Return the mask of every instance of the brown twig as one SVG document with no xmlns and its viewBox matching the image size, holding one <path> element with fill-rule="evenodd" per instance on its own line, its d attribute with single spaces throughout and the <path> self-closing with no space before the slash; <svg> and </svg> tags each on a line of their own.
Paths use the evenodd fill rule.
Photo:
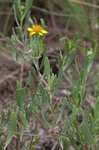
<svg viewBox="0 0 99 150">
<path fill-rule="evenodd" d="M 50 14 L 52 25 L 57 32 L 58 32 L 60 36 L 62 36 L 61 32 L 57 26 L 55 20 L 55 16 L 52 14 Z M 50 12 L 53 12 L 53 0 L 52 1 L 48 1 L 48 4 Z"/>
<path fill-rule="evenodd" d="M 99 8 L 99 6 L 97 5 L 85 2 L 83 2 L 80 0 L 70 0 L 76 3 L 78 3 L 82 5 L 89 6 L 87 7 Z"/>
</svg>

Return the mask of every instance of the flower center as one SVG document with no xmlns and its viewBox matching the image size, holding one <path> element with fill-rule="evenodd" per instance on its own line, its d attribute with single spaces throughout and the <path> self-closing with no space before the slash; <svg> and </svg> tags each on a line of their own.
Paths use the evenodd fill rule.
<svg viewBox="0 0 99 150">
<path fill-rule="evenodd" d="M 42 28 L 40 25 L 35 25 L 33 28 L 34 32 L 38 33 L 41 32 Z"/>
</svg>

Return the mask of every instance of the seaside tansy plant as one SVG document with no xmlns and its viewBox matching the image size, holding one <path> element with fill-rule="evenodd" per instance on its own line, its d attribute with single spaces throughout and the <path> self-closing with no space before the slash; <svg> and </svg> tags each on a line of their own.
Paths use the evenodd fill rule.
<svg viewBox="0 0 99 150">
<path fill-rule="evenodd" d="M 41 27 L 41 26 L 36 24 L 36 25 L 31 26 L 33 27 L 28 27 L 27 30 L 29 32 L 29 36 L 31 36 L 37 34 L 41 36 L 44 36 L 42 35 L 49 33 Z"/>
</svg>

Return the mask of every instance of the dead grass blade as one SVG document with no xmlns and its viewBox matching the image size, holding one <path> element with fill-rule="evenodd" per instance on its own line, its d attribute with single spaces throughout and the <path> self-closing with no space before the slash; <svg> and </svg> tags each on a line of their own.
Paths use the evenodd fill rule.
<svg viewBox="0 0 99 150">
<path fill-rule="evenodd" d="M 70 0 L 70 1 L 81 4 L 82 5 L 88 6 L 89 7 L 98 8 L 99 10 L 99 6 L 97 5 L 86 2 L 79 0 Z"/>
</svg>

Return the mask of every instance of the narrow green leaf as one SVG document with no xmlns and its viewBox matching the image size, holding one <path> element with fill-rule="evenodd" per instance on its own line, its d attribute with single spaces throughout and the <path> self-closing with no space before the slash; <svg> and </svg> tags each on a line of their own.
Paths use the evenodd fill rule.
<svg viewBox="0 0 99 150">
<path fill-rule="evenodd" d="M 17 80 L 17 89 L 20 89 L 20 82 L 21 81 Z"/>
<path fill-rule="evenodd" d="M 63 62 L 63 57 L 61 51 L 58 56 L 58 64 L 59 68 L 62 68 Z"/>
<path fill-rule="evenodd" d="M 41 97 L 42 95 L 42 103 L 46 103 L 46 105 L 48 101 L 49 103 L 49 94 L 47 90 L 46 91 L 41 83 L 39 86 L 40 92 Z"/>
<path fill-rule="evenodd" d="M 4 150 L 5 150 L 10 143 L 13 137 L 13 134 L 9 134 L 7 137 L 6 144 L 5 142 Z"/>
<path fill-rule="evenodd" d="M 84 118 L 84 119 L 82 123 L 80 128 L 83 135 L 85 139 L 86 143 L 90 144 L 90 145 L 92 149 L 93 150 L 94 150 L 94 141 L 93 136 L 88 124 L 88 121 L 85 115 Z"/>
<path fill-rule="evenodd" d="M 65 139 L 63 142 L 63 146 L 64 150 L 69 150 L 69 145 L 70 147 L 68 140 Z"/>
<path fill-rule="evenodd" d="M 26 0 L 25 3 L 25 11 L 23 16 L 22 18 L 23 20 L 28 13 L 29 13 L 30 9 L 32 6 L 33 0 Z"/>
<path fill-rule="evenodd" d="M 16 97 L 16 101 L 19 107 L 21 107 L 25 104 L 26 96 L 26 92 L 27 88 L 25 87 L 26 88 L 22 88 L 16 89 L 15 95 Z"/>
<path fill-rule="evenodd" d="M 19 114 L 18 114 L 24 128 L 28 125 L 28 121 L 27 121 L 25 112 L 21 111 L 19 111 Z"/>
<path fill-rule="evenodd" d="M 67 60 L 66 59 L 64 63 L 63 72 L 66 68 L 67 70 L 67 68 L 72 62 L 75 56 L 77 51 L 73 49 L 70 54 Z"/>
<path fill-rule="evenodd" d="M 99 119 L 99 97 L 96 101 L 95 108 L 95 118 L 96 120 Z"/>
<path fill-rule="evenodd" d="M 11 132 L 14 133 L 15 129 L 16 131 L 17 119 L 17 112 L 11 112 L 8 124 L 8 130 L 11 134 Z"/>
<path fill-rule="evenodd" d="M 13 6 L 15 19 L 18 26 L 19 26 L 19 21 L 18 20 L 20 17 L 20 8 L 21 4 L 20 0 L 16 0 L 18 1 L 15 1 Z"/>
<path fill-rule="evenodd" d="M 76 47 L 76 46 L 78 42 L 78 37 L 79 36 L 75 35 L 73 40 L 71 44 L 71 49 L 75 47 Z"/>
<path fill-rule="evenodd" d="M 53 108 L 53 112 L 55 112 L 57 109 L 59 102 L 55 102 L 55 105 L 54 103 L 52 110 Z"/>
<path fill-rule="evenodd" d="M 5 144 L 4 149 L 5 150 L 10 143 L 15 133 L 17 125 L 17 112 L 12 112 L 10 116 L 10 118 L 8 124 L 8 134 L 7 139 Z"/>
<path fill-rule="evenodd" d="M 32 68 L 31 72 L 32 78 L 35 78 L 33 79 L 38 80 L 37 71 L 36 66 L 35 68 L 35 64 Z"/>
<path fill-rule="evenodd" d="M 88 51 L 88 53 L 85 59 L 84 72 L 84 76 L 87 77 L 90 70 L 92 66 L 94 57 L 95 56 L 94 52 L 90 51 Z"/>
<path fill-rule="evenodd" d="M 58 124 L 61 120 L 63 115 L 64 115 L 66 104 L 66 99 L 64 99 L 62 103 L 60 115 L 59 113 L 58 121 L 57 119 L 56 124 Z"/>
<path fill-rule="evenodd" d="M 49 85 L 50 83 L 50 90 L 53 91 L 55 87 L 56 83 L 56 75 L 52 74 L 50 81 Z"/>
<path fill-rule="evenodd" d="M 95 117 L 93 121 L 95 122 L 93 122 L 94 126 L 94 132 L 97 134 L 99 134 L 99 98 L 97 98 L 95 106 L 94 115 Z"/>
<path fill-rule="evenodd" d="M 56 83 L 56 88 L 59 88 L 63 79 L 63 69 L 61 68 L 59 68 L 58 76 L 57 85 Z"/>
<path fill-rule="evenodd" d="M 44 62 L 45 69 L 45 73 L 47 77 L 47 80 L 51 79 L 50 78 L 50 64 L 47 56 L 46 55 Z"/>
<path fill-rule="evenodd" d="M 51 124 L 47 121 L 47 118 L 45 112 L 42 111 L 42 113 L 41 111 L 42 117 L 44 121 L 45 125 L 49 126 L 47 127 L 50 128 L 51 128 Z"/>
<path fill-rule="evenodd" d="M 69 52 L 71 48 L 70 47 L 70 42 L 68 38 L 66 37 L 64 37 L 59 40 L 64 43 L 66 52 L 67 55 L 68 53 Z"/>
</svg>

